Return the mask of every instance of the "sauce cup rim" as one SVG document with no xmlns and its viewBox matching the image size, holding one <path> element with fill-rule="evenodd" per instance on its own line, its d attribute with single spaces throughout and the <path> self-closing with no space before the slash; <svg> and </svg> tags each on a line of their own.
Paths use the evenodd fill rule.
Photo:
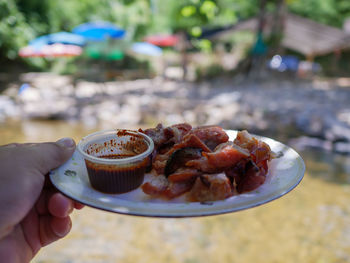
<svg viewBox="0 0 350 263">
<path fill-rule="evenodd" d="M 138 131 L 126 129 L 113 129 L 109 130 L 104 130 L 92 133 L 82 138 L 77 145 L 77 150 L 85 159 L 95 163 L 111 165 L 118 165 L 127 164 L 144 160 L 147 157 L 153 152 L 154 148 L 154 142 L 150 137 L 145 134 Z M 137 155 L 120 159 L 112 159 L 97 157 L 91 155 L 87 153 L 84 149 L 88 144 L 94 143 L 98 138 L 103 139 L 103 136 L 109 137 L 109 140 L 113 134 L 114 134 L 117 139 L 117 135 L 118 131 L 127 131 L 128 133 L 132 133 L 136 135 L 141 135 L 148 146 L 147 150 Z"/>
</svg>

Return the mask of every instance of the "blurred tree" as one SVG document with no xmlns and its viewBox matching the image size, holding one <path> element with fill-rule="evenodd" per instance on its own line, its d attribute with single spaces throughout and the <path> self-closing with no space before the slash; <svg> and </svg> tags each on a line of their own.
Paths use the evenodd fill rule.
<svg viewBox="0 0 350 263">
<path fill-rule="evenodd" d="M 26 22 L 25 16 L 21 13 L 17 6 L 16 2 L 13 0 L 0 0 L 0 58 L 13 59 L 17 58 L 17 50 L 22 46 L 26 45 L 28 40 L 35 36 L 35 32 Z"/>
<path fill-rule="evenodd" d="M 280 53 L 282 48 L 281 47 L 281 43 L 283 39 L 283 35 L 286 17 L 286 1 L 284 0 L 275 0 L 275 9 L 273 13 L 273 24 L 271 30 L 271 32 L 268 38 L 268 44 L 270 47 L 270 51 L 269 49 L 270 54 L 273 54 Z"/>
<path fill-rule="evenodd" d="M 306 0 L 308 1 L 302 0 L 288 0 L 287 2 L 290 10 L 293 12 L 316 21 L 326 24 L 338 27 L 342 27 L 343 23 L 346 18 L 350 17 L 350 0 Z"/>
<path fill-rule="evenodd" d="M 171 5 L 167 6 L 169 15 L 169 27 L 175 31 L 185 31 L 189 34 L 197 37 L 201 35 L 201 28 L 206 27 L 213 27 L 231 25 L 237 22 L 241 18 L 246 18 L 256 14 L 258 7 L 258 0 L 247 1 L 241 0 L 181 0 L 179 1 L 171 1 Z"/>
<path fill-rule="evenodd" d="M 129 40 L 141 40 L 146 34 L 155 33 L 172 33 L 181 31 L 193 37 L 201 37 L 203 29 L 234 24 L 240 19 L 251 17 L 259 12 L 260 0 L 138 0 L 78 0 L 62 1 L 40 0 L 0 0 L 0 58 L 16 59 L 19 48 L 25 46 L 31 39 L 44 34 L 61 31 L 69 31 L 76 26 L 87 21 L 106 20 L 114 23 L 127 30 Z M 345 18 L 350 16 L 350 0 L 286 0 L 287 7 L 290 11 L 326 24 L 341 27 Z M 192 43 L 204 51 L 210 51 L 212 44 L 206 40 L 199 40 Z M 276 10 L 276 3 L 281 2 L 277 0 L 267 0 L 266 11 L 270 12 Z"/>
</svg>

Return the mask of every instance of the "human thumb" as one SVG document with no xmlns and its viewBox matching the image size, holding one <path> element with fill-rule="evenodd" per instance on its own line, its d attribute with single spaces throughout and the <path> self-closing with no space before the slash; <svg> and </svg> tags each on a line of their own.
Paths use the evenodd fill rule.
<svg viewBox="0 0 350 263">
<path fill-rule="evenodd" d="M 34 162 L 38 165 L 37 167 L 39 171 L 43 174 L 47 174 L 49 171 L 58 167 L 67 161 L 71 157 L 74 152 L 75 148 L 75 143 L 73 139 L 69 138 L 63 138 L 55 142 L 41 143 L 37 144 L 37 146 L 34 152 L 32 157 L 35 158 Z"/>
<path fill-rule="evenodd" d="M 63 138 L 57 141 L 56 143 L 63 147 L 72 148 L 70 147 L 75 147 L 75 143 L 73 139 L 66 137 L 67 138 Z"/>
</svg>

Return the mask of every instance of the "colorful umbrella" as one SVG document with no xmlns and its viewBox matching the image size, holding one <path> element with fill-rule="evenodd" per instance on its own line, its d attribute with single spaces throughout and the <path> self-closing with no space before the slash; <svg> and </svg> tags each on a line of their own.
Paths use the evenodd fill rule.
<svg viewBox="0 0 350 263">
<path fill-rule="evenodd" d="M 169 47 L 174 46 L 178 43 L 179 39 L 178 36 L 174 35 L 152 35 L 154 36 L 149 36 L 145 38 L 145 41 L 154 45 L 164 47 Z"/>
<path fill-rule="evenodd" d="M 87 22 L 89 23 L 85 23 L 78 26 L 73 29 L 73 33 L 80 35 L 91 41 L 103 41 L 107 38 L 122 38 L 125 34 L 125 30 L 122 29 L 111 23 L 107 22 Z"/>
<path fill-rule="evenodd" d="M 63 44 L 74 45 L 81 46 L 85 45 L 86 41 L 85 38 L 80 35 L 67 32 L 59 32 L 57 33 L 50 34 L 42 36 L 41 36 L 29 42 L 29 45 L 32 46 L 40 48 L 41 46 L 54 44 L 58 43 Z"/>
<path fill-rule="evenodd" d="M 155 45 L 145 42 L 138 42 L 140 43 L 136 43 L 132 44 L 131 50 L 136 53 L 139 54 L 151 56 L 158 56 L 162 55 L 162 49 L 159 47 Z"/>
<path fill-rule="evenodd" d="M 44 45 L 39 48 L 31 45 L 24 47 L 20 49 L 19 54 L 22 57 L 62 57 L 77 56 L 82 54 L 82 48 L 78 46 L 72 45 L 67 45 L 56 43 L 58 44 L 48 45 Z"/>
</svg>

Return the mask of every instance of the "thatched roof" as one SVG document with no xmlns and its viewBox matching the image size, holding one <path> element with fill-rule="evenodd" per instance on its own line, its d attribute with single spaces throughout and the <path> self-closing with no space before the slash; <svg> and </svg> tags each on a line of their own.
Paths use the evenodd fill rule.
<svg viewBox="0 0 350 263">
<path fill-rule="evenodd" d="M 342 49 L 350 46 L 350 36 L 344 31 L 338 28 L 329 26 L 292 14 L 288 13 L 285 18 L 284 31 L 282 46 L 298 52 L 306 56 L 314 56 L 326 54 L 338 49 Z M 238 23 L 230 29 L 219 33 L 211 38 L 220 38 L 225 35 L 234 32 L 234 31 L 247 30 L 255 31 L 257 28 L 258 18 L 252 18 Z M 269 32 L 273 23 L 273 17 L 270 15 L 266 17 L 266 32 Z"/>
</svg>

